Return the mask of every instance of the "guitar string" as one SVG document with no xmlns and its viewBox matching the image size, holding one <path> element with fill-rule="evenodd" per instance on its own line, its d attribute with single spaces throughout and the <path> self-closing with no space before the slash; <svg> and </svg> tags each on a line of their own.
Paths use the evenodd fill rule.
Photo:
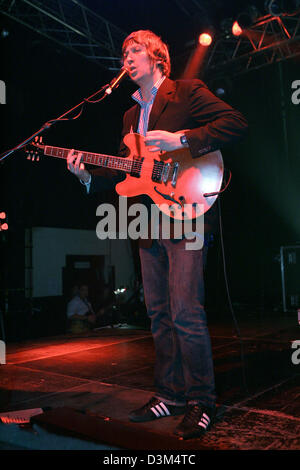
<svg viewBox="0 0 300 470">
<path fill-rule="evenodd" d="M 161 162 L 154 162 L 154 168 L 150 163 L 137 161 L 133 160 L 125 160 L 124 162 L 122 157 L 106 156 L 97 156 L 96 159 L 97 160 L 109 158 L 109 159 L 113 159 L 117 162 L 116 166 L 98 165 L 104 167 L 104 168 L 133 171 L 141 171 L 143 167 L 143 174 L 150 174 L 154 176 L 161 176 L 161 174 L 166 167 L 167 163 Z M 86 154 L 82 157 L 84 157 L 84 163 L 97 165 L 97 163 L 89 161 L 92 158 L 87 156 L 95 154 Z M 66 159 L 65 155 L 53 155 L 52 151 L 51 153 L 45 154 L 59 158 Z M 174 163 L 169 165 L 172 170 L 174 167 Z M 121 164 L 122 168 L 118 167 L 117 164 Z M 64 154 L 67 149 L 63 149 L 63 154 Z M 161 166 L 157 168 L 158 164 Z M 125 168 L 129 166 L 130 168 Z M 146 170 L 150 169 L 150 171 Z M 51 148 L 54 149 L 54 147 Z"/>
<path fill-rule="evenodd" d="M 131 163 L 134 165 L 140 165 L 147 166 L 151 166 L 144 163 L 146 162 L 143 161 L 124 159 L 124 157 L 119 157 L 110 155 L 98 154 L 91 153 L 87 152 L 82 152 L 83 153 L 83 157 L 87 159 L 88 160 L 84 162 L 86 163 L 94 164 L 96 163 L 90 161 L 91 157 L 88 156 L 91 155 L 92 157 L 96 157 L 96 160 L 104 159 L 108 159 L 122 164 Z M 52 151 L 49 156 L 53 156 L 66 159 L 65 152 L 69 153 L 69 149 L 59 148 L 55 147 L 51 147 L 49 146 L 49 149 L 63 151 L 63 156 L 62 154 L 58 155 L 53 155 Z M 168 164 L 161 161 L 155 161 L 155 163 L 162 166 Z M 80 153 L 79 150 L 75 152 Z"/>
</svg>

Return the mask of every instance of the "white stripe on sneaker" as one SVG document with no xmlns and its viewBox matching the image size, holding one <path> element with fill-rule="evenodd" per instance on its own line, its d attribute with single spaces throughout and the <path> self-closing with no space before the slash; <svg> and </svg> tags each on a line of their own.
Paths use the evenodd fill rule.
<svg viewBox="0 0 300 470">
<path fill-rule="evenodd" d="M 153 412 L 157 418 L 160 418 L 160 413 L 157 411 L 156 410 L 154 405 L 152 409 L 151 407 L 152 414 Z"/>
<path fill-rule="evenodd" d="M 205 423 L 199 422 L 198 425 L 199 426 L 203 427 L 205 430 L 207 427 L 207 425 L 203 424 Z"/>
<path fill-rule="evenodd" d="M 164 411 L 161 407 L 160 405 L 162 404 L 160 403 L 155 406 L 157 410 L 158 410 L 161 416 L 165 416 L 165 412 Z"/>
<path fill-rule="evenodd" d="M 162 402 L 160 402 L 151 408 L 151 411 L 155 414 L 156 418 L 158 418 L 166 416 L 171 416 L 171 414 L 166 405 Z"/>
<path fill-rule="evenodd" d="M 199 420 L 198 425 L 206 429 L 208 426 L 210 422 L 210 418 L 204 413 L 203 414 L 200 421 Z"/>
<path fill-rule="evenodd" d="M 203 422 L 208 425 L 210 421 L 208 418 L 208 420 L 203 417 L 202 416 L 200 421 Z"/>
<path fill-rule="evenodd" d="M 160 417 L 160 413 L 154 408 L 156 407 L 152 407 L 151 410 L 156 416 L 158 419 Z"/>
<path fill-rule="evenodd" d="M 164 403 L 162 402 L 161 401 L 159 405 L 163 408 L 164 412 L 165 410 L 166 415 L 170 416 L 170 413 L 168 409 Z"/>
</svg>

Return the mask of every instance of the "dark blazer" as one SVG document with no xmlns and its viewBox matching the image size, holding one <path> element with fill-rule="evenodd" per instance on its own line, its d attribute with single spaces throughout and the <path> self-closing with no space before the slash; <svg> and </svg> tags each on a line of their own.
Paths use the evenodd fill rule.
<svg viewBox="0 0 300 470">
<path fill-rule="evenodd" d="M 203 155 L 238 141 L 244 135 L 248 125 L 242 114 L 214 95 L 201 80 L 179 80 L 173 81 L 166 78 L 160 87 L 155 98 L 149 119 L 148 130 L 163 130 L 173 132 L 189 129 L 185 132 L 192 157 L 199 158 Z M 124 175 L 119 172 L 110 170 L 109 177 L 107 172 L 97 170 L 91 180 L 90 193 L 113 189 L 116 183 L 124 179 Z M 138 125 L 140 106 L 136 104 L 124 113 L 122 136 L 119 152 L 120 156 L 127 156 L 127 150 L 123 142 L 123 138 L 127 133 L 136 131 Z M 212 208 L 207 213 L 211 212 Z"/>
</svg>

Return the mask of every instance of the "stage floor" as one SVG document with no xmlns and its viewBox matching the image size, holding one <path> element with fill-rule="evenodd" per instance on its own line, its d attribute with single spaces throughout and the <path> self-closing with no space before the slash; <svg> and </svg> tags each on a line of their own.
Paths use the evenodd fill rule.
<svg viewBox="0 0 300 470">
<path fill-rule="evenodd" d="M 217 420 L 213 427 L 203 438 L 184 441 L 178 439 L 171 433 L 181 417 L 169 417 L 152 422 L 135 424 L 128 421 L 128 412 L 141 405 L 151 397 L 153 390 L 153 368 L 155 356 L 150 331 L 124 325 L 120 328 L 101 329 L 81 336 L 67 335 L 7 345 L 6 364 L 0 366 L 0 412 L 51 407 L 32 425 L 37 427 L 31 435 L 30 444 L 26 444 L 29 431 L 16 425 L 0 423 L 0 449 L 53 449 L 60 448 L 59 440 L 38 440 L 43 428 L 55 436 L 64 436 L 64 447 L 67 440 L 75 438 L 72 446 L 66 448 L 87 449 L 93 443 L 103 449 L 133 449 L 256 450 L 300 450 L 300 365 L 292 363 L 292 342 L 300 339 L 299 328 L 295 315 L 276 314 L 276 318 L 250 315 L 238 320 L 243 339 L 244 361 L 241 360 L 241 345 L 232 323 L 221 320 L 209 325 L 212 341 L 218 399 L 217 404 Z M 12 438 L 12 426 L 17 426 L 18 430 Z M 24 438 L 17 437 L 22 433 Z"/>
</svg>

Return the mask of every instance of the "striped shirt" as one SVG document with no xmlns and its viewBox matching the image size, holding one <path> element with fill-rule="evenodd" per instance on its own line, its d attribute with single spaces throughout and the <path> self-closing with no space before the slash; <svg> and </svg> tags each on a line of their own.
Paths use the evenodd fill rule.
<svg viewBox="0 0 300 470">
<path fill-rule="evenodd" d="M 159 88 L 167 76 L 162 76 L 154 85 L 151 90 L 152 98 L 150 101 L 146 102 L 142 98 L 141 90 L 139 89 L 131 96 L 140 106 L 140 111 L 139 122 L 137 132 L 145 136 L 147 132 L 148 128 L 149 119 L 153 104 L 157 93 Z M 85 183 L 81 179 L 80 182 L 85 185 L 88 194 L 90 190 L 91 178 L 91 174 L 89 180 L 89 181 Z M 130 132 L 133 132 L 132 127 Z"/>
<path fill-rule="evenodd" d="M 165 79 L 167 77 L 163 76 L 154 84 L 151 90 L 152 98 L 150 101 L 144 101 L 142 98 L 141 89 L 139 89 L 131 96 L 140 106 L 140 113 L 138 126 L 137 131 L 140 134 L 145 136 L 147 132 L 148 128 L 149 119 L 153 104 L 157 93 L 159 88 Z"/>
</svg>

